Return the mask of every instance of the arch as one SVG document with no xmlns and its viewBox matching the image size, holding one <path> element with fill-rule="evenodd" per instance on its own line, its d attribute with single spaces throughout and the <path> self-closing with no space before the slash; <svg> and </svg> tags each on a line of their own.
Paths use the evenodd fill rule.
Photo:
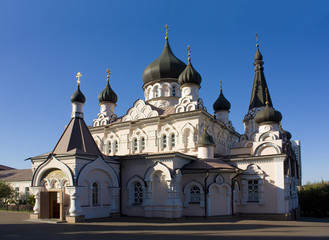
<svg viewBox="0 0 329 240">
<path fill-rule="evenodd" d="M 112 181 L 112 187 L 119 187 L 119 182 L 118 177 L 116 173 L 110 165 L 106 164 L 102 158 L 100 157 L 97 158 L 97 159 L 89 163 L 82 168 L 77 177 L 77 185 L 80 186 L 83 182 L 87 173 L 93 170 L 99 170 L 105 172 L 107 175 Z"/>
<path fill-rule="evenodd" d="M 122 120 L 123 122 L 128 121 L 130 121 L 145 118 L 157 116 L 159 116 L 158 112 L 156 110 L 152 110 L 151 106 L 146 104 L 143 100 L 139 99 L 134 103 L 134 104 L 127 112 L 127 114 L 123 116 Z"/>
<path fill-rule="evenodd" d="M 220 184 L 218 183 L 212 183 L 208 188 L 208 193 L 209 195 L 214 194 L 215 189 L 217 188 L 217 191 L 218 189 L 220 193 L 221 189 L 221 188 L 225 187 L 227 188 L 227 192 L 225 193 L 230 194 L 231 194 L 231 186 L 227 183 L 224 182 Z"/>
<path fill-rule="evenodd" d="M 70 168 L 65 164 L 60 161 L 59 161 L 53 156 L 51 156 L 46 162 L 38 166 L 38 167 L 35 171 L 32 178 L 32 186 L 39 186 L 41 183 L 42 178 L 44 174 L 48 171 L 52 169 L 58 169 L 63 171 L 66 175 L 69 182 L 70 186 L 74 186 L 74 179 L 73 174 Z"/>
<path fill-rule="evenodd" d="M 260 142 L 269 140 L 267 139 L 270 138 L 270 140 L 277 140 L 276 136 L 272 133 L 270 132 L 266 132 L 260 135 L 258 141 Z"/>
<path fill-rule="evenodd" d="M 167 166 L 159 162 L 156 162 L 154 165 L 148 168 L 145 174 L 145 178 L 144 176 L 145 181 L 152 181 L 152 178 L 155 172 L 157 171 L 161 171 L 164 175 L 165 176 L 164 180 L 168 181 L 172 180 L 171 174 L 170 171 Z"/>
<path fill-rule="evenodd" d="M 186 106 L 186 111 L 191 111 L 196 110 L 196 105 L 193 103 L 191 103 Z"/>
<path fill-rule="evenodd" d="M 200 206 L 203 207 L 205 206 L 204 197 L 204 189 L 203 185 L 199 182 L 195 180 L 192 180 L 186 184 L 183 190 L 185 196 L 184 207 L 190 206 L 189 205 L 191 198 L 191 189 L 193 186 L 197 186 L 200 190 Z"/>
<path fill-rule="evenodd" d="M 249 140 L 245 142 L 243 146 L 245 148 L 247 148 L 252 147 L 253 143 L 251 140 Z"/>
<path fill-rule="evenodd" d="M 231 190 L 231 186 L 227 183 L 223 182 L 225 183 L 217 184 L 219 183 L 213 183 L 209 186 L 208 191 L 208 214 L 209 216 L 224 215 L 230 215 L 231 213 L 231 194 L 232 194 Z"/>
<path fill-rule="evenodd" d="M 268 155 L 277 154 L 281 154 L 281 150 L 280 147 L 272 143 L 268 142 L 267 142 L 265 143 L 264 143 L 260 145 L 255 149 L 254 154 L 255 156 Z M 268 152 L 263 151 L 267 148 L 273 148 L 274 149 L 274 153 L 273 151 L 266 151 Z M 270 149 L 266 149 L 268 150 Z"/>
<path fill-rule="evenodd" d="M 161 96 L 164 97 L 169 97 L 170 95 L 170 84 L 167 82 L 163 83 L 161 85 Z"/>
<path fill-rule="evenodd" d="M 222 175 L 220 174 L 218 174 L 215 178 L 215 182 L 219 184 L 224 183 L 224 179 Z"/>
</svg>

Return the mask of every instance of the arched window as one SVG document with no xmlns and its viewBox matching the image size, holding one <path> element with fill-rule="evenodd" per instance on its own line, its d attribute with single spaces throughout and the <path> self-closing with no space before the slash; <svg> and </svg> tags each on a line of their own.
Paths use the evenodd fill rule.
<svg viewBox="0 0 329 240">
<path fill-rule="evenodd" d="M 118 143 L 116 140 L 114 143 L 114 153 L 118 152 Z"/>
<path fill-rule="evenodd" d="M 157 85 L 154 89 L 154 95 L 156 98 L 159 97 L 159 89 Z"/>
<path fill-rule="evenodd" d="M 133 204 L 136 205 L 141 205 L 143 202 L 143 188 L 141 183 L 139 182 L 135 182 L 134 185 L 134 193 Z"/>
<path fill-rule="evenodd" d="M 190 203 L 200 203 L 200 188 L 197 186 L 195 185 L 191 187 L 190 192 Z"/>
<path fill-rule="evenodd" d="M 138 150 L 138 143 L 137 138 L 134 138 L 133 143 L 133 150 L 136 151 Z"/>
<path fill-rule="evenodd" d="M 145 139 L 143 136 L 141 139 L 141 149 L 144 150 L 145 150 Z"/>
<path fill-rule="evenodd" d="M 172 96 L 174 96 L 175 98 L 176 94 L 176 86 L 172 86 Z"/>
<path fill-rule="evenodd" d="M 175 133 L 171 134 L 171 147 L 175 147 L 175 134 L 173 134 Z"/>
<path fill-rule="evenodd" d="M 167 139 L 166 135 L 163 135 L 162 140 L 162 144 L 163 148 L 166 148 L 167 146 Z"/>
<path fill-rule="evenodd" d="M 92 205 L 98 205 L 99 203 L 99 188 L 98 183 L 94 182 L 92 186 Z"/>
<path fill-rule="evenodd" d="M 108 154 L 111 154 L 112 150 L 112 145 L 110 141 L 108 144 Z"/>
</svg>

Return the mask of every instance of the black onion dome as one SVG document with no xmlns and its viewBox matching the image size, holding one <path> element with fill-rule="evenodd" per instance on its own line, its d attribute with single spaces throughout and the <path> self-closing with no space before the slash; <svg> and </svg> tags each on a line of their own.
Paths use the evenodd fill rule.
<svg viewBox="0 0 329 240">
<path fill-rule="evenodd" d="M 107 84 L 103 91 L 98 95 L 98 99 L 100 103 L 103 102 L 109 102 L 116 103 L 118 99 L 118 98 L 116 94 L 112 89 L 113 88 L 111 88 L 109 83 L 107 83 Z"/>
<path fill-rule="evenodd" d="M 215 144 L 212 136 L 207 133 L 207 131 L 204 131 L 202 135 L 200 137 L 198 143 L 198 145 L 213 145 Z"/>
<path fill-rule="evenodd" d="M 80 85 L 78 85 L 78 87 L 76 91 L 75 91 L 71 97 L 71 101 L 72 103 L 75 102 L 85 103 L 86 99 L 82 92 L 80 90 Z"/>
<path fill-rule="evenodd" d="M 280 123 L 280 131 L 284 134 L 285 134 L 288 140 L 289 140 L 293 137 L 292 136 L 290 132 L 283 129 Z"/>
<path fill-rule="evenodd" d="M 266 122 L 274 122 L 278 123 L 282 120 L 282 116 L 280 112 L 271 107 L 267 104 L 265 108 L 261 111 L 258 112 L 254 118 L 255 122 L 258 124 L 260 124 Z"/>
<path fill-rule="evenodd" d="M 185 68 L 186 66 L 187 65 L 176 57 L 174 55 L 171 50 L 168 40 L 167 39 L 163 50 L 161 55 L 154 61 L 145 68 L 143 75 L 143 80 L 144 84 L 150 83 L 150 82 L 158 80 L 162 78 L 176 78 L 176 80 Z"/>
<path fill-rule="evenodd" d="M 178 82 L 182 87 L 184 84 L 188 84 L 190 83 L 195 84 L 200 86 L 202 79 L 200 74 L 195 70 L 190 62 L 189 62 L 184 71 L 179 75 Z"/>
<path fill-rule="evenodd" d="M 222 92 L 222 90 L 220 90 L 220 94 L 218 98 L 213 105 L 213 108 L 215 112 L 222 110 L 226 110 L 229 111 L 231 107 L 231 105 L 229 101 L 225 98 Z"/>
<path fill-rule="evenodd" d="M 254 58 L 255 61 L 262 61 L 263 59 L 263 57 L 259 50 L 258 43 L 257 45 L 257 50 L 255 55 Z"/>
</svg>

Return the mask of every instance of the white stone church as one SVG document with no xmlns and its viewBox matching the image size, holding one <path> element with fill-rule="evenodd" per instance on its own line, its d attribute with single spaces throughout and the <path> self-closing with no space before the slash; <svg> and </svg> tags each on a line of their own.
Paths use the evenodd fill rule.
<svg viewBox="0 0 329 240">
<path fill-rule="evenodd" d="M 77 91 L 71 96 L 72 108 L 71 119 L 61 137 L 51 153 L 31 158 L 33 175 L 31 189 L 35 197 L 34 212 L 30 218 L 56 218 L 70 222 L 82 221 L 88 219 L 115 216 L 129 216 L 175 218 L 190 216 L 255 215 L 278 219 L 289 219 L 295 216 L 298 208 L 297 186 L 300 179 L 300 164 L 292 147 L 291 134 L 282 129 L 280 122 L 282 118 L 281 113 L 273 108 L 263 70 L 263 60 L 258 44 L 254 60 L 255 72 L 249 108 L 243 120 L 245 133 L 236 132 L 229 118 L 230 103 L 224 96 L 221 88 L 218 97 L 214 96 L 214 115 L 207 112 L 199 95 L 199 91 L 202 81 L 201 75 L 192 66 L 190 56 L 186 65 L 172 53 L 166 33 L 165 46 L 160 56 L 145 68 L 143 75 L 143 87 L 145 99 L 137 99 L 124 116 L 117 117 L 115 110 L 118 98 L 109 83 L 109 70 L 105 89 L 98 95 L 100 111 L 92 126 L 87 126 L 83 117 L 83 107 L 86 99 L 80 88 L 79 74 Z"/>
</svg>

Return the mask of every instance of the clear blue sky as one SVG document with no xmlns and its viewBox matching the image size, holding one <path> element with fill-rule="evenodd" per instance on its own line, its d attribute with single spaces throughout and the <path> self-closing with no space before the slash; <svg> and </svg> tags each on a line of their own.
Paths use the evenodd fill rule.
<svg viewBox="0 0 329 240">
<path fill-rule="evenodd" d="M 259 33 L 260 49 L 264 58 L 265 74 L 274 107 L 282 113 L 284 129 L 289 130 L 294 138 L 302 141 L 303 182 L 310 181 L 329 180 L 329 159 L 328 155 L 329 115 L 329 1 L 193 1 L 168 0 L 160 1 L 86 1 L 80 0 L 34 1 L 0 0 L 0 137 L 0 163 L 18 168 L 30 168 L 31 164 L 26 159 L 52 150 L 70 119 L 71 109 L 70 97 L 76 88 L 76 74 L 79 70 L 83 75 L 81 79 L 81 88 L 87 99 L 84 109 L 86 124 L 91 125 L 99 110 L 97 97 L 106 85 L 106 68 L 111 70 L 111 85 L 118 96 L 117 115 L 122 116 L 137 98 L 144 98 L 142 87 L 142 74 L 146 66 L 159 56 L 164 46 L 165 24 L 169 25 L 169 40 L 174 54 L 187 63 L 187 45 L 191 46 L 192 63 L 203 78 L 200 94 L 209 112 L 213 114 L 212 105 L 219 93 L 219 79 L 223 80 L 224 93 L 232 105 L 230 117 L 237 131 L 243 133 L 242 120 L 248 109 L 254 72 L 253 59 L 255 52 L 255 33 Z"/>
</svg>

